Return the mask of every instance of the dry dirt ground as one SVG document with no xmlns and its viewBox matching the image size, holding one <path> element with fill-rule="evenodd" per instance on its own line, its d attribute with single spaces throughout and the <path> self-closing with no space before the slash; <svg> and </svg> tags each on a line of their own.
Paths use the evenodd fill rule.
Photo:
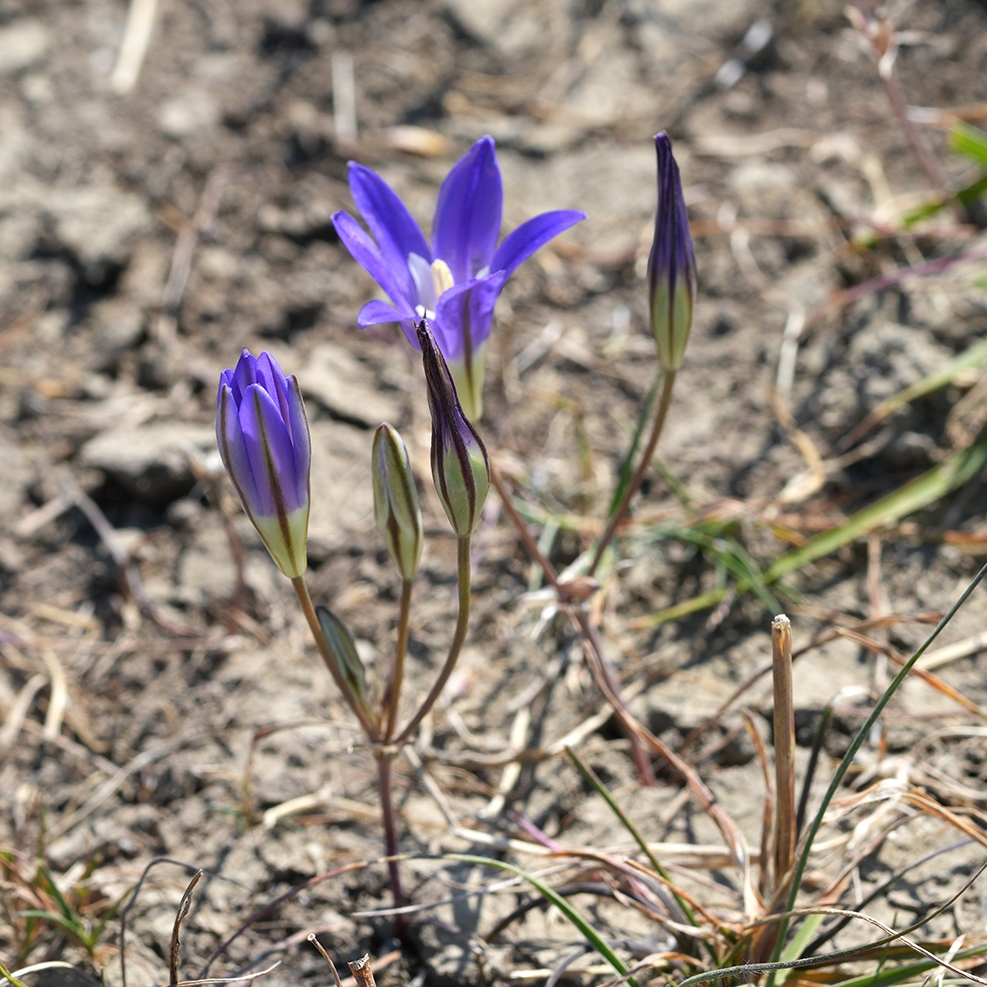
<svg viewBox="0 0 987 987">
<path fill-rule="evenodd" d="M 640 619 L 717 586 L 716 560 L 684 539 L 676 481 L 696 509 L 717 513 L 760 565 L 932 466 L 978 429 L 955 410 L 977 374 L 910 406 L 848 457 L 839 442 L 878 402 L 941 368 L 983 335 L 987 314 L 975 264 L 904 281 L 819 312 L 835 292 L 977 243 L 977 217 L 948 209 L 902 236 L 894 224 L 932 191 L 891 113 L 872 58 L 835 0 L 160 0 L 144 62 L 130 91 L 116 66 L 128 9 L 123 0 L 0 0 L 0 777 L 0 847 L 10 854 L 0 913 L 0 956 L 6 966 L 61 958 L 120 983 L 118 923 L 112 921 L 91 958 L 51 926 L 39 932 L 28 955 L 13 869 L 32 874 L 39 846 L 56 881 L 96 916 L 161 856 L 127 917 L 129 983 L 163 981 L 174 912 L 193 869 L 206 871 L 183 932 L 182 977 L 197 977 L 214 950 L 258 909 L 309 878 L 381 854 L 373 765 L 316 658 L 289 588 L 210 469 L 216 380 L 244 346 L 269 349 L 302 380 L 315 440 L 310 588 L 350 624 L 366 662 L 388 661 L 396 612 L 396 579 L 371 521 L 370 430 L 385 418 L 404 430 L 419 477 L 427 478 L 428 424 L 419 365 L 399 332 L 354 330 L 356 313 L 376 289 L 337 241 L 329 215 L 352 206 L 345 179 L 348 158 L 368 163 L 394 185 L 427 230 L 441 177 L 478 136 L 494 136 L 505 181 L 505 229 L 547 208 L 583 208 L 591 216 L 523 266 L 503 294 L 492 343 L 482 432 L 530 513 L 558 565 L 570 563 L 598 530 L 638 413 L 656 373 L 643 278 L 655 198 L 653 132 L 670 131 L 684 176 L 701 277 L 695 328 L 660 453 L 668 479 L 652 471 L 601 604 L 602 633 L 638 716 L 674 747 L 768 657 L 768 609 L 752 595 L 653 629 Z M 456 900 L 417 916 L 413 950 L 381 967 L 382 983 L 541 979 L 580 938 L 556 911 L 533 910 L 491 935 L 527 892 L 516 886 L 468 898 L 492 873 L 433 856 L 471 850 L 538 868 L 546 861 L 488 841 L 531 838 L 523 819 L 569 847 L 626 845 L 628 837 L 552 745 L 583 723 L 577 744 L 651 840 L 719 844 L 721 836 L 660 763 L 656 787 L 638 788 L 624 742 L 586 671 L 572 624 L 553 615 L 494 496 L 475 544 L 476 613 L 460 672 L 416 748 L 421 766 L 397 762 L 407 884 L 417 904 Z M 944 611 L 976 570 L 986 498 L 979 482 L 790 576 L 796 647 L 809 643 L 831 618 Z M 283 962 L 262 984 L 327 983 L 326 966 L 303 938 L 313 929 L 337 960 L 391 954 L 385 870 L 374 863 L 312 885 L 255 921 L 208 969 L 221 976 Z M 987 767 L 978 716 L 923 683 L 908 682 L 862 766 L 927 787 L 978 819 Z M 895 69 L 911 105 L 942 109 L 987 101 L 987 7 L 971 0 L 896 0 L 887 7 L 905 33 Z M 801 770 L 822 706 L 841 694 L 819 775 L 826 778 L 887 668 L 850 639 L 810 650 L 795 668 Z M 960 839 L 946 824 L 893 800 L 875 816 L 851 810 L 826 833 L 862 845 L 887 828 L 895 831 L 856 867 L 843 901 L 852 904 L 895 869 Z M 425 483 L 428 544 L 414 608 L 409 693 L 424 694 L 452 630 L 455 545 Z M 757 849 L 763 794 L 761 771 L 737 705 L 686 751 Z M 956 889 L 984 852 L 967 844 L 906 875 L 872 913 L 903 923 Z M 575 899 L 603 932 L 657 949 L 665 933 L 628 907 L 586 894 Z M 975 891 L 922 931 L 925 936 L 983 935 L 986 921 Z M 987 705 L 987 658 L 970 655 L 938 671 L 969 703 Z M 736 909 L 737 873 L 676 870 L 714 911 Z M 951 183 L 971 178 L 928 112 L 919 131 Z M 982 592 L 947 629 L 945 644 L 984 631 Z M 907 654 L 929 626 L 901 621 L 879 636 Z M 767 738 L 771 697 L 762 681 L 742 699 Z M 786 326 L 795 370 L 772 405 Z M 246 546 L 241 586 L 223 517 Z M 544 752 L 517 767 L 516 748 Z M 836 849 L 812 866 L 833 873 Z M 837 945 L 870 937 L 851 927 Z"/>
</svg>

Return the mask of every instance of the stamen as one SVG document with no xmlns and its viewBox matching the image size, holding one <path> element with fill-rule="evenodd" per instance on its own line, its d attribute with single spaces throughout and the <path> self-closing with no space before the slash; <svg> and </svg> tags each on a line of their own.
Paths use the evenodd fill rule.
<svg viewBox="0 0 987 987">
<path fill-rule="evenodd" d="M 440 259 L 435 259 L 431 265 L 431 278 L 436 300 L 437 301 L 445 291 L 453 287 L 455 282 L 450 269 L 447 263 Z"/>
</svg>

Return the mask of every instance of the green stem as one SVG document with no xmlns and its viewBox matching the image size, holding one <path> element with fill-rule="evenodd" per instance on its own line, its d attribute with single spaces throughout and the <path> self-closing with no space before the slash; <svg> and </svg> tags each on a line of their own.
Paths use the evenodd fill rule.
<svg viewBox="0 0 987 987">
<path fill-rule="evenodd" d="M 408 724 L 393 742 L 395 747 L 401 747 L 413 735 L 424 718 L 430 711 L 439 697 L 457 662 L 468 630 L 470 610 L 471 588 L 470 554 L 471 538 L 467 535 L 459 538 L 457 558 L 458 582 L 458 614 L 454 636 L 443 669 L 424 702 Z"/>
<path fill-rule="evenodd" d="M 812 845 L 821 827 L 826 812 L 862 744 L 870 736 L 873 725 L 916 663 L 952 619 L 987 574 L 987 563 L 980 570 L 922 645 L 903 666 L 875 705 L 870 715 L 857 732 L 834 775 L 810 828 L 805 837 L 793 876 L 786 907 L 787 912 L 793 911 Z M 787 915 L 780 923 L 772 960 L 777 963 L 783 950 L 790 921 Z M 768 980 L 768 987 L 774 987 L 775 971 L 771 971 Z"/>
<path fill-rule="evenodd" d="M 308 623 L 323 661 L 347 704 L 359 721 L 370 742 L 377 742 L 380 738 L 379 732 L 360 701 L 359 697 L 355 696 L 340 672 L 341 664 L 333 653 L 323 633 L 312 601 L 303 576 L 297 576 L 291 580 L 303 612 Z"/>
<path fill-rule="evenodd" d="M 607 527 L 597 546 L 587 574 L 592 577 L 598 568 L 605 550 L 611 541 L 618 527 L 625 517 L 631 500 L 641 486 L 652 459 L 658 441 L 663 429 L 671 402 L 676 374 L 676 370 L 668 370 L 664 375 L 661 397 L 647 445 L 639 464 L 619 503 L 612 513 Z"/>
<path fill-rule="evenodd" d="M 409 626 L 412 580 L 406 578 L 402 583 L 402 588 L 395 655 L 391 678 L 384 696 L 382 714 L 384 725 L 383 736 L 385 741 L 390 740 L 395 732 L 409 636 Z"/>
</svg>

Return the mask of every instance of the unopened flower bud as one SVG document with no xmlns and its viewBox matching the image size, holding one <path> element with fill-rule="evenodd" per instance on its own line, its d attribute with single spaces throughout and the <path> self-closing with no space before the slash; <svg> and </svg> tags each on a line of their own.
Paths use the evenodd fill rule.
<svg viewBox="0 0 987 987">
<path fill-rule="evenodd" d="M 286 377 L 273 357 L 264 351 L 257 359 L 244 349 L 235 370 L 224 370 L 220 380 L 216 429 L 220 454 L 244 508 L 277 565 L 290 579 L 302 575 L 307 567 L 306 545 L 309 514 L 310 437 L 304 405 L 295 376 Z"/>
<path fill-rule="evenodd" d="M 372 471 L 374 498 L 374 509 L 376 524 L 403 580 L 412 580 L 417 573 L 423 545 L 423 522 L 420 504 L 407 450 L 399 432 L 388 423 L 379 426 L 375 433 L 372 450 Z"/>
<path fill-rule="evenodd" d="M 366 676 L 364 667 L 356 649 L 352 636 L 344 624 L 334 613 L 323 605 L 315 607 L 319 623 L 341 676 L 363 705 L 366 701 Z"/>
<path fill-rule="evenodd" d="M 449 369 L 443 356 L 438 349 L 426 322 L 422 321 L 415 326 L 422 351 L 429 406 L 432 421 L 431 466 L 436 489 L 453 529 L 462 538 L 471 534 L 479 521 L 481 509 L 489 490 L 490 470 L 487 452 L 475 429 L 463 413 Z"/>
<path fill-rule="evenodd" d="M 696 265 L 678 167 L 672 153 L 671 142 L 663 131 L 655 136 L 658 167 L 658 200 L 654 239 L 648 262 L 651 329 L 657 345 L 659 360 L 666 371 L 674 371 L 681 367 L 691 328 L 696 291 Z"/>
</svg>

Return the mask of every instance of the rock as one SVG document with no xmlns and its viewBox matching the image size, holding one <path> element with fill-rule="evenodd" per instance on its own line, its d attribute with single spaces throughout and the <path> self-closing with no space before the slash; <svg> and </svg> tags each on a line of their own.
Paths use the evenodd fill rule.
<svg viewBox="0 0 987 987">
<path fill-rule="evenodd" d="M 140 499 L 161 503 L 166 503 L 188 492 L 195 482 L 188 460 L 187 449 L 192 448 L 207 452 L 215 449 L 216 441 L 214 426 L 188 422 L 163 422 L 136 427 L 124 426 L 107 430 L 86 443 L 80 452 L 79 461 L 81 465 L 103 471 Z"/>
<path fill-rule="evenodd" d="M 93 309 L 93 321 L 95 329 L 94 347 L 100 357 L 100 366 L 108 366 L 114 364 L 121 353 L 134 347 L 143 336 L 143 316 L 140 308 L 128 299 L 116 297 L 97 303 Z"/>
<path fill-rule="evenodd" d="M 510 0 L 445 0 L 444 7 L 447 14 L 462 31 L 480 43 L 494 44 L 505 20 L 514 5 Z"/>
<path fill-rule="evenodd" d="M 213 126 L 219 121 L 221 114 L 220 104 L 206 91 L 197 88 L 175 96 L 163 103 L 158 112 L 158 127 L 162 134 L 171 138 L 181 138 Z"/>
<path fill-rule="evenodd" d="M 321 421 L 312 423 L 312 471 L 311 478 L 312 500 L 309 534 L 309 553 L 316 557 L 345 546 L 352 534 L 365 532 L 373 526 L 373 498 L 370 467 L 371 437 L 369 433 L 338 422 Z"/>
<path fill-rule="evenodd" d="M 54 246 L 68 251 L 78 260 L 90 282 L 96 283 L 105 277 L 106 268 L 123 265 L 130 256 L 129 245 L 134 236 L 148 227 L 151 219 L 148 208 L 142 198 L 107 185 L 53 190 L 41 201 L 42 214 Z"/>
<path fill-rule="evenodd" d="M 307 363 L 296 372 L 304 396 L 321 404 L 333 417 L 369 428 L 374 428 L 384 421 L 395 422 L 402 416 L 397 392 L 381 390 L 373 371 L 338 344 L 325 342 L 313 350 Z"/>
<path fill-rule="evenodd" d="M 50 43 L 50 32 L 42 21 L 32 18 L 19 20 L 0 30 L 0 76 L 13 74 L 29 67 L 39 61 L 48 50 Z"/>
</svg>

